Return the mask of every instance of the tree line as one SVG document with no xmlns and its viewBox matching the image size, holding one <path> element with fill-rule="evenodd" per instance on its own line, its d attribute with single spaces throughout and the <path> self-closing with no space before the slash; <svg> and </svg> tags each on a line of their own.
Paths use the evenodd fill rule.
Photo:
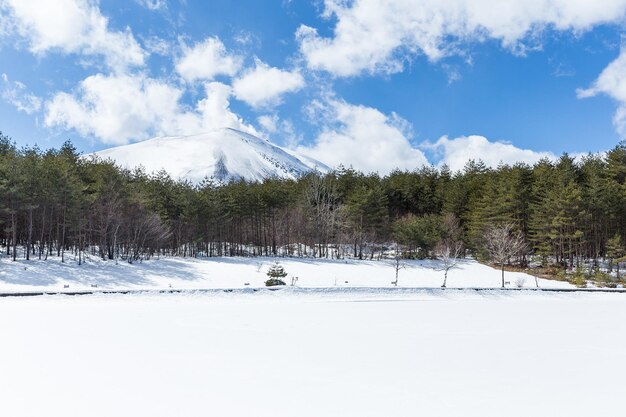
<svg viewBox="0 0 626 417">
<path fill-rule="evenodd" d="M 200 184 L 174 180 L 166 172 L 148 173 L 141 169 L 128 170 L 117 167 L 112 161 L 83 158 L 69 141 L 58 149 L 42 150 L 36 147 L 17 148 L 9 138 L 0 134 L 0 244 L 6 258 L 45 259 L 53 255 L 64 259 L 69 253 L 81 263 L 85 254 L 132 262 L 161 255 L 180 256 L 293 256 L 374 259 L 396 250 L 404 257 L 434 257 L 448 246 L 448 255 L 461 251 L 486 260 L 490 255 L 488 238 L 496 225 L 503 225 L 521 238 L 523 250 L 506 260 L 525 266 L 531 261 L 571 269 L 586 263 L 614 262 L 624 256 L 626 229 L 626 143 L 621 143 L 606 153 L 575 159 L 565 154 L 555 161 L 544 159 L 533 165 L 521 163 L 490 168 L 480 161 L 469 160 L 463 170 L 452 173 L 448 167 L 425 167 L 410 171 L 395 171 L 387 175 L 365 174 L 344 166 L 328 174 L 313 172 L 296 180 L 268 179 L 262 182 L 234 181 L 223 185 L 208 178 Z"/>
</svg>

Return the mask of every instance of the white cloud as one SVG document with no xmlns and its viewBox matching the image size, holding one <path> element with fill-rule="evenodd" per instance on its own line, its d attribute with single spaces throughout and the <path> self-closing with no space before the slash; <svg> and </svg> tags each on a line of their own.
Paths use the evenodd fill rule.
<svg viewBox="0 0 626 417">
<path fill-rule="evenodd" d="M 238 71 L 241 66 L 241 58 L 229 52 L 219 38 L 215 37 L 210 37 L 190 47 L 183 45 L 183 55 L 176 64 L 176 70 L 186 81 L 191 82 L 198 80 L 213 80 L 216 76 L 221 75 L 234 76 Z"/>
<path fill-rule="evenodd" d="M 594 96 L 600 94 L 605 94 L 616 100 L 620 104 L 616 112 L 613 121 L 618 132 L 622 137 L 626 137 L 626 47 L 622 47 L 620 55 L 605 68 L 589 89 L 579 89 L 577 92 L 579 98 L 585 98 Z"/>
<path fill-rule="evenodd" d="M 402 70 L 404 60 L 416 53 L 424 54 L 432 61 L 453 53 L 468 42 L 479 42 L 489 38 L 498 40 L 507 48 L 524 52 L 523 43 L 546 28 L 562 31 L 585 31 L 596 25 L 606 23 L 623 22 L 626 11 L 626 0 L 461 0 L 357 0 L 349 2 L 342 0 L 324 0 L 324 17 L 337 19 L 332 37 L 321 37 L 316 29 L 302 25 L 295 34 L 300 44 L 300 49 L 310 68 L 324 70 L 339 76 L 357 75 L 363 71 L 394 73 Z"/>
<path fill-rule="evenodd" d="M 481 136 L 470 136 L 451 139 L 445 136 L 433 143 L 424 142 L 415 146 L 409 140 L 411 127 L 408 122 L 394 114 L 386 115 L 374 108 L 350 104 L 332 97 L 321 101 L 315 101 L 308 107 L 310 117 L 323 124 L 323 129 L 313 144 L 297 146 L 296 150 L 319 160 L 332 167 L 342 164 L 364 172 L 377 172 L 381 174 L 387 174 L 395 169 L 412 170 L 430 164 L 423 151 L 430 151 L 436 158 L 438 165 L 447 164 L 453 171 L 462 170 L 470 159 L 481 160 L 488 166 L 497 167 L 500 163 L 511 164 L 522 162 L 532 164 L 543 158 L 555 160 L 555 155 L 550 152 L 539 152 L 527 149 L 521 149 L 511 144 L 502 142 L 492 142 Z M 267 123 L 270 128 L 276 126 L 278 121 L 277 117 L 268 117 Z"/>
<path fill-rule="evenodd" d="M 166 8 L 167 6 L 167 1 L 165 0 L 136 0 L 140 5 L 154 11 Z"/>
<path fill-rule="evenodd" d="M 109 29 L 108 19 L 101 14 L 96 1 L 80 0 L 49 0 L 45 1 L 31 0 L 0 0 L 0 8 L 5 10 L 4 18 L 10 20 L 10 28 L 28 41 L 30 51 L 35 54 L 43 54 L 51 50 L 93 56 L 103 56 L 106 62 L 111 68 L 118 69 L 143 65 L 144 61 L 144 52 L 139 45 L 128 28 L 124 31 L 113 31 Z"/>
<path fill-rule="evenodd" d="M 258 132 L 251 126 L 245 123 L 238 115 L 231 111 L 229 101 L 232 94 L 232 87 L 218 82 L 205 83 L 206 97 L 198 102 L 197 109 L 199 116 L 195 125 L 191 124 L 193 131 L 189 131 L 185 125 L 180 128 L 188 130 L 183 134 L 188 134 L 199 133 L 224 127 L 228 127 L 244 131 L 257 136 Z"/>
<path fill-rule="evenodd" d="M 259 44 L 260 42 L 259 38 L 251 32 L 243 30 L 240 30 L 233 38 L 234 41 L 241 45 L 244 45 Z"/>
<path fill-rule="evenodd" d="M 297 133 L 296 129 L 291 121 L 292 120 L 281 119 L 276 113 L 271 115 L 263 115 L 257 118 L 257 121 L 260 126 L 261 134 L 270 140 L 273 138 L 279 138 L 281 143 L 280 144 L 290 148 L 296 148 L 302 142 L 303 138 L 301 134 Z"/>
<path fill-rule="evenodd" d="M 224 127 L 231 127 L 255 134 L 256 132 L 251 126 L 247 125 L 229 109 L 230 87 L 221 83 L 213 82 L 205 84 L 206 97 L 196 103 L 195 109 L 187 109 L 179 102 L 184 90 L 160 80 L 149 78 L 142 75 L 107 75 L 97 74 L 84 79 L 74 94 L 63 92 L 57 93 L 46 105 L 45 124 L 50 127 L 57 126 L 76 130 L 82 135 L 98 137 L 103 143 L 120 144 L 159 135 L 183 135 L 200 133 Z"/>
<path fill-rule="evenodd" d="M 11 29 L 10 20 L 10 16 L 6 7 L 3 3 L 3 0 L 0 0 L 0 40 L 5 37 L 10 33 Z M 1 42 L 0 45 L 1 47 Z"/>
<path fill-rule="evenodd" d="M 1 98 L 16 107 L 20 111 L 22 111 L 30 115 L 40 110 L 42 104 L 41 99 L 33 94 L 28 92 L 26 86 L 22 83 L 18 81 L 10 81 L 7 74 L 3 73 L 1 76 L 2 81 Z"/>
<path fill-rule="evenodd" d="M 312 116 L 325 124 L 322 131 L 311 146 L 298 146 L 298 151 L 317 159 L 333 168 L 341 164 L 366 172 L 378 172 L 384 175 L 397 168 L 411 170 L 429 164 L 422 151 L 413 147 L 407 138 L 408 122 L 393 114 L 389 116 L 374 108 L 351 104 L 332 98 L 321 102 L 315 102 L 312 107 Z"/>
<path fill-rule="evenodd" d="M 257 120 L 259 124 L 263 130 L 266 134 L 272 134 L 278 131 L 279 119 L 278 115 L 274 114 L 275 115 L 263 115 L 258 117 Z"/>
<path fill-rule="evenodd" d="M 613 118 L 613 123 L 617 131 L 622 138 L 626 138 L 626 104 L 621 104 L 618 108 Z"/>
<path fill-rule="evenodd" d="M 420 146 L 424 149 L 429 149 L 435 152 L 440 158 L 439 165 L 445 164 L 449 166 L 452 171 L 462 170 L 467 162 L 471 159 L 476 161 L 481 160 L 489 167 L 497 167 L 500 163 L 509 164 L 513 164 L 517 162 L 521 162 L 532 164 L 543 158 L 547 158 L 552 160 L 556 158 L 551 152 L 538 152 L 527 149 L 520 149 L 509 143 L 497 142 L 492 142 L 482 136 L 471 135 L 450 139 L 445 136 L 441 138 L 435 143 L 425 143 Z"/>
<path fill-rule="evenodd" d="M 167 56 L 171 55 L 174 49 L 175 49 L 172 42 L 168 40 L 161 38 L 157 36 L 150 36 L 142 39 L 145 49 L 152 54 Z"/>
<path fill-rule="evenodd" d="M 304 79 L 298 71 L 287 71 L 272 67 L 262 62 L 257 60 L 255 68 L 247 71 L 239 78 L 233 81 L 233 85 L 234 93 L 236 98 L 243 101 L 256 108 L 260 107 L 278 105 L 281 101 L 282 95 L 300 90 L 305 84 Z"/>
</svg>

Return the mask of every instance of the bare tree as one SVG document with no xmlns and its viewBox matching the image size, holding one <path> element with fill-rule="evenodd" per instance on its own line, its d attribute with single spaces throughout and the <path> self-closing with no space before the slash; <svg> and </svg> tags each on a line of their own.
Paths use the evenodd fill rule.
<svg viewBox="0 0 626 417">
<path fill-rule="evenodd" d="M 523 235 L 520 231 L 516 231 L 513 223 L 506 223 L 499 226 L 495 226 L 488 230 L 486 236 L 486 245 L 490 258 L 501 266 L 502 289 L 505 287 L 504 274 L 504 267 L 505 263 L 510 261 L 511 258 L 522 253 L 527 249 L 527 245 L 524 239 Z"/>
<path fill-rule="evenodd" d="M 317 256 L 321 258 L 328 255 L 327 244 L 333 233 L 336 225 L 337 203 L 337 198 L 335 186 L 330 176 L 323 175 L 317 171 L 308 175 L 307 182 L 304 192 L 304 196 L 306 203 L 312 222 L 314 242 L 317 247 Z"/>
<path fill-rule="evenodd" d="M 395 281 L 392 282 L 393 285 L 397 287 L 398 283 L 399 273 L 400 270 L 405 268 L 405 264 L 402 261 L 402 254 L 401 252 L 398 244 L 395 244 L 394 257 L 393 259 L 394 261 L 393 265 L 395 270 Z"/>
<path fill-rule="evenodd" d="M 448 272 L 458 266 L 458 263 L 463 251 L 463 245 L 461 241 L 447 239 L 439 242 L 435 249 L 435 255 L 441 262 L 441 266 L 435 269 L 440 271 L 444 271 L 444 280 L 441 287 L 446 288 Z"/>
</svg>

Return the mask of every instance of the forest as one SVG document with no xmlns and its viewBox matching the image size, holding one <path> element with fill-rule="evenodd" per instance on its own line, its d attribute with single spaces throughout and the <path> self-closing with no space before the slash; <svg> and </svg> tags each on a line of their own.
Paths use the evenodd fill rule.
<svg viewBox="0 0 626 417">
<path fill-rule="evenodd" d="M 626 219 L 626 143 L 622 142 L 606 153 L 573 158 L 565 154 L 555 161 L 544 159 L 532 166 L 521 163 L 490 168 L 480 161 L 469 160 L 461 172 L 452 172 L 446 167 L 422 167 L 412 171 L 396 171 L 385 176 L 361 173 L 343 166 L 328 174 L 313 172 L 297 180 L 268 179 L 261 183 L 241 181 L 220 184 L 208 178 L 200 184 L 174 180 L 165 172 L 148 174 L 141 169 L 129 170 L 118 168 L 111 161 L 83 158 L 69 141 L 58 149 L 18 148 L 9 137 L 0 134 L 0 216 L 2 257 L 33 259 L 73 256 L 83 263 L 85 253 L 106 260 L 140 261 L 156 256 L 285 256 L 372 259 L 391 253 L 408 258 L 440 257 L 443 241 L 461 250 L 460 255 L 505 263 L 493 258 L 489 240 L 494 227 L 505 225 L 508 233 L 519 237 L 519 249 L 505 258 L 507 263 L 525 267 L 532 263 L 557 271 L 619 263 L 625 255 Z"/>
</svg>

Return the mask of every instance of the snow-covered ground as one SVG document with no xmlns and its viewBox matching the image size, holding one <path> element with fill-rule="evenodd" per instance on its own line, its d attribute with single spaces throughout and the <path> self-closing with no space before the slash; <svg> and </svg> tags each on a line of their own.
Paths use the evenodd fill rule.
<svg viewBox="0 0 626 417">
<path fill-rule="evenodd" d="M 243 294 L 229 293 L 204 294 L 53 296 L 0 299 L 0 415 L 14 417 L 56 416 L 71 417 L 272 416 L 326 417 L 407 416 L 622 416 L 626 383 L 626 294 L 537 293 L 416 290 L 402 294 L 370 292 L 327 294 L 323 291 L 301 292 L 287 289 L 276 292 Z"/>
<path fill-rule="evenodd" d="M 138 263 L 103 261 L 95 257 L 79 267 L 70 255 L 66 263 L 61 263 L 57 257 L 44 261 L 34 260 L 28 261 L 20 260 L 13 262 L 5 258 L 0 260 L 0 292 L 27 291 L 46 289 L 52 291 L 63 290 L 65 285 L 69 285 L 69 291 L 88 289 L 95 285 L 102 289 L 160 289 L 164 288 L 193 289 L 263 287 L 267 270 L 277 260 L 288 274 L 286 282 L 291 285 L 291 277 L 298 277 L 297 287 L 391 287 L 395 277 L 394 261 L 367 261 L 261 257 L 257 258 L 229 257 L 194 259 L 190 258 L 162 258 Z M 452 288 L 481 287 L 488 288 L 501 286 L 500 271 L 471 260 L 463 260 L 458 268 L 449 272 L 447 285 Z M 399 272 L 398 287 L 441 287 L 444 273 L 438 268 L 442 265 L 437 261 L 403 261 L 404 266 Z M 507 272 L 505 278 L 509 287 L 517 287 L 518 281 L 526 288 L 535 287 L 535 278 L 527 274 Z M 569 283 L 539 279 L 539 285 L 544 288 L 561 287 L 571 287 Z"/>
</svg>

